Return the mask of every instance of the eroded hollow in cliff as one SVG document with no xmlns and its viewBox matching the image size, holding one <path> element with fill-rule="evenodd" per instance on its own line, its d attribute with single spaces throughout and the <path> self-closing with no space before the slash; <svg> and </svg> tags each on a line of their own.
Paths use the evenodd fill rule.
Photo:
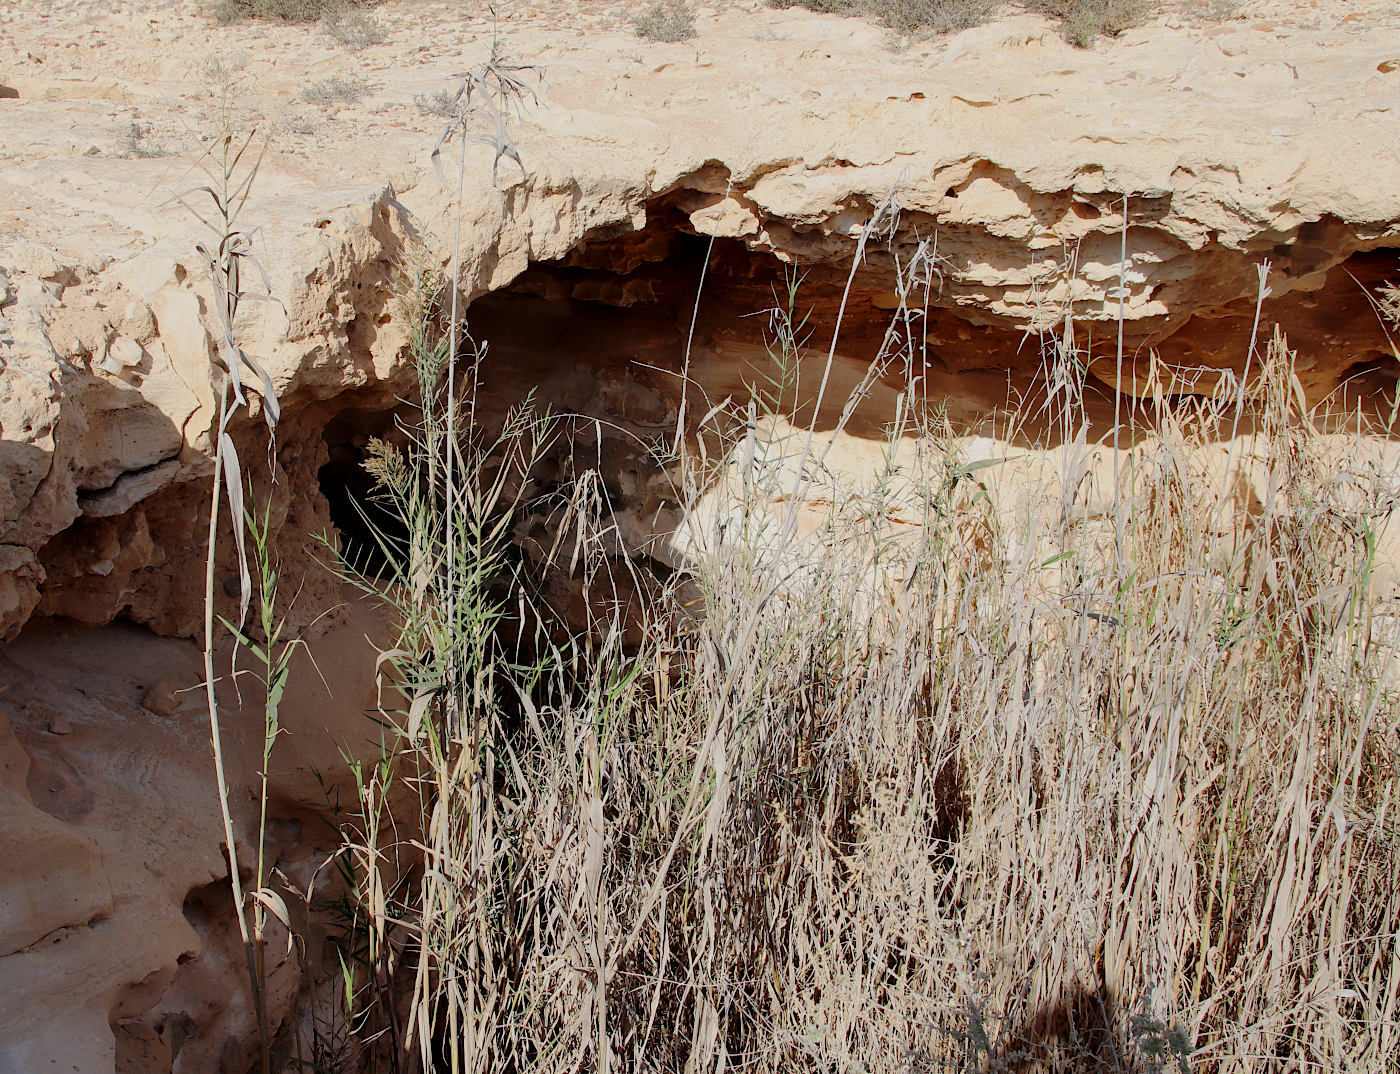
<svg viewBox="0 0 1400 1074">
<path fill-rule="evenodd" d="M 853 271 L 854 242 L 833 241 L 832 223 L 768 223 L 769 238 L 787 260 L 750 246 L 751 238 L 711 238 L 697 234 L 693 221 L 729 197 L 683 189 L 652 201 L 643 229 L 594 235 L 560 261 L 534 264 L 508 288 L 476 300 L 470 311 L 472 331 L 492 348 L 483 370 L 481 397 L 498 410 L 531 395 L 561 412 L 614 421 L 629 436 L 695 435 L 706 414 L 768 393 L 782 332 L 772 312 L 786 310 L 803 358 L 788 407 L 795 422 L 868 440 L 883 439 L 900 394 L 910 389 L 962 433 L 1052 445 L 1061 428 L 1044 417 L 1054 402 L 1054 353 L 1070 315 L 1090 440 L 1107 435 L 1115 419 L 1114 384 L 1121 371 L 1125 392 L 1150 398 L 1153 367 L 1165 380 L 1162 399 L 1227 391 L 1266 348 L 1276 325 L 1296 355 L 1294 369 L 1311 402 L 1383 416 L 1393 404 L 1400 362 L 1373 300 L 1379 286 L 1396 274 L 1396 250 L 1361 251 L 1301 287 L 1287 284 L 1308 266 L 1306 245 L 1271 250 L 1274 294 L 1263 300 L 1255 330 L 1255 294 L 1235 294 L 1123 325 L 1121 359 L 1113 305 L 1040 311 L 1036 326 L 1005 317 L 954 260 L 932 257 L 919 269 L 914 254 L 939 226 L 934 218 L 908 218 L 891 241 L 871 242 Z M 873 363 L 881 367 L 853 410 L 845 404 Z M 856 234 L 872 208 L 853 203 L 848 230 Z M 1151 244 L 1130 252 L 1130 263 L 1151 264 Z"/>
<path fill-rule="evenodd" d="M 487 352 L 474 374 L 475 420 L 497 430 L 519 406 L 550 414 L 557 432 L 532 472 L 515 538 L 525 565 L 539 570 L 543 592 L 576 624 L 600 603 L 627 606 L 655 579 L 684 566 L 672 540 L 686 513 L 673 453 L 681 442 L 720 453 L 748 407 L 777 403 L 793 426 L 853 439 L 855 456 L 874 458 L 904 400 L 915 399 L 956 433 L 1051 447 L 1087 420 L 1087 439 L 1106 443 L 1114 421 L 1116 322 L 1104 317 L 1077 327 L 1080 416 L 1056 422 L 1052 364 L 1060 329 L 1039 333 L 998 318 L 964 288 L 945 287 L 959 266 L 942 263 L 904 305 L 895 300 L 899 259 L 884 249 L 856 267 L 832 254 L 831 231 L 784 224 L 786 248 L 809 250 L 812 261 L 783 260 L 738 238 L 709 238 L 692 226 L 696 191 L 680 191 L 651 202 L 644 228 L 595 234 L 559 261 L 535 263 L 506 288 L 479 298 L 469 308 L 470 333 Z M 1277 324 L 1297 354 L 1294 370 L 1314 403 L 1330 396 L 1340 409 L 1383 415 L 1393 405 L 1398 364 L 1371 296 L 1395 268 L 1394 250 L 1357 253 L 1327 274 L 1322 288 L 1285 290 L 1264 302 L 1255 352 L 1261 354 Z M 1177 398 L 1208 394 L 1250 360 L 1255 300 L 1238 296 L 1183 320 L 1167 318 L 1124 325 L 1124 371 L 1127 405 L 1140 416 Z M 598 545 L 616 568 L 603 591 L 558 568 L 562 524 L 582 490 L 590 494 L 602 520 Z M 1157 399 L 1139 388 L 1146 369 L 1157 360 L 1182 373 Z M 784 333 L 789 331 L 801 356 L 794 371 L 779 369 Z M 915 238 L 903 235 L 906 256 Z"/>
<path fill-rule="evenodd" d="M 549 427 L 527 472 L 510 488 L 514 566 L 565 622 L 577 627 L 635 606 L 686 562 L 675 538 L 697 489 L 680 487 L 679 448 L 714 458 L 723 453 L 754 409 L 779 409 L 792 427 L 844 437 L 853 458 L 874 458 L 902 407 L 921 406 L 953 433 L 1051 447 L 1086 421 L 1089 441 L 1108 442 L 1114 419 L 1116 323 L 1101 316 L 1076 326 L 1078 418 L 1056 421 L 1055 350 L 1060 334 L 1000 319 L 946 260 L 925 264 L 922 279 L 910 281 L 912 255 L 931 220 L 908 221 L 891 246 L 873 242 L 853 270 L 853 243 L 835 241 L 829 223 L 771 225 L 784 255 L 751 247 L 752 235 L 711 239 L 694 225 L 720 195 L 680 189 L 649 203 L 645 227 L 594 233 L 561 260 L 534 263 L 507 287 L 474 300 L 467 315 L 471 342 L 459 355 L 459 400 L 468 400 L 472 435 L 488 440 L 522 415 Z M 1286 290 L 1264 301 L 1257 340 L 1265 345 L 1278 324 L 1297 353 L 1294 370 L 1314 402 L 1332 393 L 1343 406 L 1383 414 L 1393 403 L 1398 365 L 1372 296 L 1395 269 L 1394 250 L 1360 252 L 1328 273 L 1321 288 Z M 1189 317 L 1124 324 L 1126 403 L 1138 416 L 1179 396 L 1208 394 L 1249 358 L 1254 300 L 1237 296 Z M 414 423 L 408 411 L 353 407 L 336 411 L 322 430 L 328 456 L 317 475 L 346 564 L 362 574 L 384 577 L 390 565 L 385 553 L 408 536 L 364 467 L 368 444 Z M 1141 387 L 1145 370 L 1157 359 L 1181 374 L 1156 398 Z M 1273 250 L 1280 281 L 1288 277 L 1286 251 Z M 855 204 L 848 215 L 858 224 L 871 208 Z M 785 369 L 784 343 L 797 358 Z"/>
<path fill-rule="evenodd" d="M 374 440 L 402 440 L 396 410 L 341 409 L 326 423 L 323 434 L 328 459 L 317 471 L 318 488 L 326 500 L 340 558 L 348 569 L 365 576 L 384 579 L 392 574 L 391 558 L 400 554 L 407 544 L 408 526 L 403 516 L 390 505 L 366 464 Z"/>
<path fill-rule="evenodd" d="M 593 234 L 563 259 L 533 264 L 509 286 L 473 302 L 468 329 L 487 352 L 458 399 L 472 398 L 472 420 L 488 438 L 522 405 L 549 416 L 552 433 L 530 472 L 512 534 L 519 566 L 571 623 L 584 622 L 599 605 L 632 606 L 650 586 L 688 564 L 677 540 L 696 489 L 680 487 L 676 448 L 684 443 L 712 460 L 733 445 L 748 406 L 778 403 L 794 426 L 826 435 L 839 426 L 855 461 L 874 459 L 907 389 L 956 432 L 1053 447 L 1068 426 L 1049 421 L 1053 340 L 998 320 L 946 263 L 916 310 L 893 303 L 893 258 L 882 247 L 852 274 L 849 243 L 832 243 L 830 225 L 774 225 L 774 241 L 807 257 L 789 262 L 750 246 L 753 236 L 710 239 L 695 228 L 697 192 L 681 190 L 650 203 L 644 228 Z M 340 593 L 318 538 L 330 525 L 351 568 L 381 578 L 389 565 L 383 550 L 406 537 L 397 514 L 385 508 L 364 465 L 368 444 L 414 416 L 397 403 L 398 385 L 375 384 L 289 412 L 277 444 L 283 474 L 269 487 L 284 569 L 304 577 L 296 614 L 312 621 Z M 207 483 L 173 483 L 120 514 L 90 514 L 51 539 L 37 557 L 46 577 L 38 614 L 100 624 L 120 616 L 183 637 L 200 633 Z M 1342 414 L 1389 417 L 1400 363 L 1374 302 L 1381 285 L 1397 276 L 1397 250 L 1384 248 L 1356 253 L 1305 287 L 1287 288 L 1286 246 L 1261 251 L 1275 260 L 1277 294 L 1263 302 L 1257 339 L 1265 344 L 1278 324 L 1297 356 L 1292 368 L 1312 403 L 1328 397 Z M 1139 417 L 1158 405 L 1141 379 L 1153 353 L 1184 375 L 1171 390 L 1207 394 L 1250 356 L 1254 298 L 1235 295 L 1186 317 L 1125 325 L 1127 405 Z M 1094 358 L 1080 369 L 1088 441 L 1105 442 L 1113 425 L 1114 323 L 1100 319 L 1076 327 L 1076 346 L 1092 346 Z M 591 549 L 611 566 L 605 583 L 579 572 L 570 510 L 586 503 L 596 516 Z M 775 393 L 782 331 L 773 310 L 788 310 L 802 355 L 789 392 Z M 228 545 L 220 551 L 220 600 L 236 585 L 237 567 Z M 247 460 L 265 450 L 255 421 L 247 432 Z M 1302 249 L 1294 276 L 1314 264 Z M 861 383 L 877 359 L 881 375 Z"/>
</svg>

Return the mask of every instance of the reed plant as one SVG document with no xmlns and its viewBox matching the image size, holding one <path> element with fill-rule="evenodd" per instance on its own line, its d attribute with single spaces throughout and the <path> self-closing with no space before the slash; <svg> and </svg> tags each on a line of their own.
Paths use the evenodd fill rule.
<svg viewBox="0 0 1400 1074">
<path fill-rule="evenodd" d="M 1106 435 L 1091 421 L 1090 368 L 1070 322 L 1045 344 L 1040 396 L 1008 403 L 990 439 L 953 428 L 926 389 L 922 319 L 944 272 L 932 243 L 893 249 L 900 308 L 848 400 L 829 399 L 850 283 L 869 250 L 900 235 L 894 196 L 864 226 L 832 339 L 815 340 L 797 276 L 770 316 L 770 363 L 751 372 L 749 397 L 715 403 L 687 382 L 674 439 L 653 449 L 686 523 L 670 538 L 686 568 L 651 586 L 630 585 L 598 468 L 576 457 L 562 489 L 535 480 L 542 460 L 581 426 L 526 399 L 493 425 L 476 408 L 477 372 L 490 355 L 465 329 L 456 243 L 446 279 L 415 271 L 405 311 L 419 374 L 418 410 L 367 455 L 377 486 L 381 574 L 348 576 L 396 613 L 399 637 L 379 656 L 381 757 L 352 767 L 358 800 L 343 813 L 337 910 L 343 974 L 336 1054 L 345 1069 L 404 1071 L 1116 1071 L 1388 1070 L 1400 1046 L 1397 599 L 1382 588 L 1384 533 L 1400 500 L 1394 429 L 1308 405 L 1283 337 L 1250 342 L 1242 375 L 1178 398 L 1169 371 L 1153 363 L 1142 399 L 1120 400 Z M 460 200 L 469 144 L 524 167 L 508 132 L 534 70 L 506 62 L 497 43 L 488 62 L 460 79 L 433 160 L 455 139 Z M 903 384 L 873 466 L 843 467 L 841 445 L 878 382 Z M 541 577 L 567 573 L 585 597 L 586 624 L 555 614 Z M 516 530 L 544 512 L 555 520 L 551 547 L 526 550 Z"/>
<path fill-rule="evenodd" d="M 697 400 L 672 441 L 654 448 L 686 523 L 671 538 L 686 568 L 654 586 L 628 585 L 601 474 L 580 457 L 564 490 L 546 491 L 534 475 L 577 425 L 528 398 L 493 426 L 475 408 L 476 372 L 490 354 L 466 332 L 456 253 L 446 279 L 415 271 L 402 316 L 414 326 L 418 411 L 367 456 L 377 487 L 381 575 L 348 575 L 397 615 L 398 637 L 378 658 L 380 757 L 350 765 L 355 797 L 336 817 L 345 838 L 317 907 L 334 925 L 341 975 L 323 1039 L 291 1062 L 302 1069 L 511 1074 L 520 1071 L 1389 1071 L 1400 1048 L 1400 673 L 1400 605 L 1384 588 L 1386 532 L 1400 499 L 1394 427 L 1310 406 L 1283 337 L 1250 342 L 1244 375 L 1178 399 L 1167 370 L 1154 365 L 1103 436 L 1090 418 L 1089 369 L 1071 326 L 1045 342 L 1040 396 L 1008 405 L 990 439 L 953 428 L 926 389 L 922 318 L 943 271 L 931 244 L 898 255 L 900 309 L 848 400 L 827 398 L 841 338 L 815 339 L 797 276 L 770 316 L 770 356 L 740 400 Z M 230 877 L 259 1025 L 262 1070 L 279 1061 L 263 998 L 267 937 L 289 918 L 259 845 L 246 891 L 225 770 L 214 654 L 221 497 L 228 496 L 241 583 L 234 637 L 253 656 L 266 694 L 263 773 L 276 739 L 289 658 L 275 613 L 276 570 L 266 519 L 245 510 L 233 422 L 251 401 L 275 429 L 277 394 L 233 331 L 256 266 L 238 220 L 257 169 L 251 142 L 223 136 L 204 186 L 184 196 L 217 237 L 204 251 L 221 326 L 206 593 L 206 687 Z M 458 82 L 433 162 L 456 140 L 460 199 L 469 144 L 520 166 L 508 129 L 532 74 L 494 54 Z M 841 445 L 878 382 L 903 384 L 873 466 L 844 467 Z M 571 575 L 589 608 L 583 628 L 551 609 L 542 574 Z M 552 547 L 526 552 L 517 525 L 545 507 L 556 522 Z M 893 198 L 862 228 L 857 255 L 898 235 Z M 251 628 L 250 534 L 263 599 Z M 650 594 L 623 607 L 620 590 Z"/>
<path fill-rule="evenodd" d="M 264 1074 L 273 1070 L 273 1027 L 267 1007 L 267 951 L 269 936 L 275 933 L 291 944 L 290 915 L 282 895 L 272 883 L 273 867 L 266 854 L 270 755 L 280 733 L 279 708 L 297 641 L 284 640 L 276 606 L 277 570 L 268 510 L 246 500 L 244 471 L 233 435 L 242 419 L 259 412 L 269 434 L 268 459 L 275 459 L 275 436 L 281 404 L 268 372 L 237 342 L 239 314 L 245 303 L 274 300 L 266 274 L 253 254 L 253 235 L 241 224 L 265 151 L 254 131 L 239 133 L 229 124 L 226 104 L 223 128 L 193 165 L 205 182 L 175 195 L 170 202 L 189 211 L 211 236 L 195 246 L 208 273 L 213 312 L 217 322 L 216 359 L 211 365 L 210 489 L 203 600 L 203 681 L 216 786 L 234 914 L 244 953 L 258 1040 L 258 1069 Z M 226 683 L 236 691 L 249 675 L 258 680 L 263 696 L 263 741 L 256 787 L 257 812 L 252 870 L 245 876 L 246 861 L 240 863 L 238 830 L 224 749 L 224 709 L 214 657 L 225 639 L 231 639 L 233 655 Z M 232 537 L 237 575 L 237 617 L 231 620 L 220 614 L 217 585 L 221 539 Z M 249 651 L 259 666 L 251 670 L 238 668 L 239 655 Z M 256 592 L 258 609 L 256 629 L 244 632 Z M 226 496 L 229 510 L 226 533 L 221 514 L 221 502 Z M 254 579 L 248 548 L 250 536 L 257 573 Z"/>
<path fill-rule="evenodd" d="M 356 955 L 347 985 L 366 1068 L 400 1071 L 1386 1071 L 1400 1050 L 1400 842 L 1395 600 L 1376 585 L 1385 528 L 1400 501 L 1400 470 L 1390 430 L 1309 407 L 1281 336 L 1251 348 L 1250 374 L 1180 402 L 1164 395 L 1125 406 L 1112 438 L 1094 438 L 1085 397 L 1088 363 L 1069 332 L 1046 342 L 1044 396 L 1011 409 L 992 441 L 958 435 L 924 391 L 918 288 L 936 287 L 938 264 L 928 251 L 903 263 L 907 300 L 836 428 L 819 432 L 809 385 L 825 384 L 837 346 L 812 346 L 797 285 L 772 317 L 772 368 L 756 371 L 752 398 L 711 408 L 664 458 L 687 516 L 686 569 L 658 589 L 638 634 L 599 601 L 588 630 L 567 630 L 540 595 L 539 570 L 565 569 L 601 593 L 618 561 L 594 556 L 612 523 L 581 462 L 552 556 L 533 561 L 513 547 L 513 525 L 539 494 L 530 472 L 564 426 L 527 403 L 489 431 L 449 407 L 447 370 L 460 334 L 420 306 L 423 410 L 398 447 L 377 446 L 370 464 L 408 537 L 385 547 L 392 571 L 367 586 L 399 611 L 402 637 L 382 658 L 384 755 L 362 788 L 343 851 Z M 844 471 L 836 444 L 874 380 L 899 374 L 906 384 L 876 466 Z"/>
</svg>

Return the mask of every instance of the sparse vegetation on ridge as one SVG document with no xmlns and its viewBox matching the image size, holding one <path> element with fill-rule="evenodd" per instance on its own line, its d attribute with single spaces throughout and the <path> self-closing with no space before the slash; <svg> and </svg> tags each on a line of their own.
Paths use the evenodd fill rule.
<svg viewBox="0 0 1400 1074">
<path fill-rule="evenodd" d="M 1028 0 L 1028 6 L 1058 20 L 1061 34 L 1071 44 L 1084 48 L 1090 47 L 1100 36 L 1114 37 L 1146 20 L 1154 10 L 1155 0 Z"/>
<path fill-rule="evenodd" d="M 328 37 L 339 45 L 355 51 L 388 41 L 388 32 L 384 23 L 368 13 L 369 9 L 379 4 L 382 0 L 213 0 L 208 10 L 218 22 L 229 23 L 260 19 L 297 24 L 319 23 Z"/>
<path fill-rule="evenodd" d="M 903 38 L 945 34 L 977 26 L 991 19 L 1002 5 L 995 0 L 765 0 L 771 8 L 801 7 L 812 11 L 868 18 Z M 386 40 L 385 29 L 364 11 L 381 0 L 214 0 L 211 10 L 216 18 L 225 22 L 262 18 L 301 23 L 323 21 L 330 36 L 347 47 L 363 48 Z M 1057 20 L 1064 39 L 1079 47 L 1089 48 L 1099 37 L 1113 37 L 1146 20 L 1157 9 L 1157 0 L 1022 0 L 1026 9 L 1043 13 Z M 629 19 L 638 37 L 655 42 L 680 42 L 696 36 L 694 13 L 686 0 L 659 0 Z M 1209 18 L 1228 18 L 1230 12 L 1224 7 L 1207 11 Z"/>
<path fill-rule="evenodd" d="M 353 9 L 361 9 L 375 6 L 381 0 L 213 0 L 210 10 L 217 20 L 229 22 L 250 19 L 272 19 L 286 22 L 309 23 L 338 15 Z"/>
<path fill-rule="evenodd" d="M 770 7 L 785 8 L 796 6 L 817 12 L 866 17 L 886 27 L 895 33 L 908 37 L 953 32 L 981 24 L 989 19 L 996 9 L 996 0 L 767 0 Z"/>
<path fill-rule="evenodd" d="M 935 35 L 966 29 L 988 21 L 1000 7 L 996 0 L 767 0 L 769 6 L 780 8 L 797 6 L 818 12 L 867 17 L 904 37 Z M 1056 19 L 1066 40 L 1079 47 L 1089 47 L 1100 36 L 1114 36 L 1146 19 L 1153 9 L 1153 0 L 1025 0 L 1028 9 L 1042 12 Z"/>
</svg>

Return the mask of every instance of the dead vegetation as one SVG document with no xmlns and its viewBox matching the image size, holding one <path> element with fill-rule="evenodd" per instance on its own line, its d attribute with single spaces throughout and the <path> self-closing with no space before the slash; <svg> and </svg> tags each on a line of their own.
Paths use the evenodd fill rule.
<svg viewBox="0 0 1400 1074">
<path fill-rule="evenodd" d="M 132 159 L 153 159 L 172 156 L 176 151 L 163 140 L 154 136 L 151 123 L 142 122 L 139 118 L 132 121 L 126 133 L 119 142 L 118 149 L 120 155 Z"/>
<path fill-rule="evenodd" d="M 364 9 L 377 5 L 381 0 L 213 0 L 210 9 L 214 17 L 220 21 L 229 22 L 251 19 L 268 19 L 296 23 L 309 23 L 357 9 Z"/>
<path fill-rule="evenodd" d="M 687 517 L 687 564 L 644 606 L 620 601 L 631 585 L 601 475 L 583 465 L 559 487 L 535 480 L 536 463 L 572 427 L 526 398 L 498 429 L 477 423 L 469 387 L 485 351 L 466 340 L 445 280 L 417 272 L 408 299 L 422 413 L 368 453 L 382 531 L 382 576 L 346 575 L 395 610 L 400 634 L 379 657 L 381 757 L 351 770 L 357 796 L 331 813 L 345 841 L 306 898 L 330 932 L 324 960 L 340 978 L 266 1049 L 300 1069 L 394 1071 L 1103 1071 L 1384 1070 L 1400 1045 L 1400 899 L 1398 610 L 1373 587 L 1380 539 L 1400 500 L 1392 431 L 1356 421 L 1341 431 L 1303 401 L 1285 339 L 1250 347 L 1251 372 L 1209 396 L 1125 407 L 1123 450 L 1089 438 L 1085 356 L 1064 340 L 1045 340 L 1044 396 L 1007 409 L 992 452 L 959 439 L 921 389 L 917 285 L 936 267 L 923 251 L 910 266 L 895 323 L 833 432 L 814 428 L 833 353 L 802 339 L 800 288 L 771 317 L 770 355 L 749 398 L 711 407 L 670 442 L 647 445 Z M 505 122 L 523 102 L 526 71 L 493 61 L 434 104 L 453 136 L 520 163 Z M 905 383 L 878 467 L 843 473 L 829 447 L 874 380 Z M 567 631 L 537 584 L 546 568 L 581 579 L 591 623 Z M 554 546 L 531 554 L 515 543 L 515 522 L 527 512 L 555 520 Z"/>
<path fill-rule="evenodd" d="M 319 24 L 328 37 L 343 47 L 358 50 L 388 41 L 388 27 L 368 12 L 382 0 L 213 0 L 208 9 L 212 17 L 221 24 L 253 20 L 267 20 L 297 24 Z"/>
<path fill-rule="evenodd" d="M 683 0 L 668 0 L 668 3 L 656 3 L 632 19 L 632 24 L 637 36 L 650 41 L 672 43 L 684 41 L 694 37 L 696 33 L 694 13 Z"/>
<path fill-rule="evenodd" d="M 817 12 L 866 17 L 906 37 L 953 32 L 981 24 L 989 19 L 996 9 L 995 0 L 768 0 L 769 6 L 777 8 L 800 7 Z"/>
<path fill-rule="evenodd" d="M 1058 20 L 1061 34 L 1069 43 L 1082 48 L 1090 47 L 1101 36 L 1114 37 L 1148 19 L 1154 11 L 1154 0 L 1029 0 L 1029 7 Z"/>
<path fill-rule="evenodd" d="M 866 17 L 905 38 L 935 35 L 959 31 L 987 22 L 1001 6 L 994 0 L 767 0 L 770 6 L 780 8 L 797 6 L 818 12 Z M 1027 0 L 1026 7 L 1055 18 L 1066 41 L 1079 47 L 1089 47 L 1101 36 L 1115 36 L 1151 16 L 1155 0 Z"/>
<path fill-rule="evenodd" d="M 403 632 L 382 659 L 386 745 L 381 764 L 355 773 L 360 791 L 341 856 L 346 1008 L 321 1010 L 318 1025 L 351 1027 L 358 1059 L 379 1070 L 1112 1070 L 1383 1069 L 1397 1047 L 1400 845 L 1395 611 L 1371 590 L 1378 536 L 1396 510 L 1400 477 L 1385 437 L 1364 425 L 1326 435 L 1299 401 L 1284 340 L 1261 347 L 1254 376 L 1181 408 L 1132 407 L 1132 444 L 1116 459 L 1085 435 L 1082 360 L 1049 340 L 1045 398 L 1022 409 L 1054 430 L 1041 447 L 971 456 L 911 381 L 877 471 L 843 475 L 804 421 L 795 368 L 812 390 L 823 364 L 798 345 L 799 302 L 776 312 L 766 389 L 705 419 L 706 455 L 655 447 L 696 524 L 689 568 L 648 608 L 640 645 L 626 643 L 605 491 L 585 473 L 566 489 L 543 490 L 529 475 L 563 425 L 528 402 L 492 433 L 445 420 L 447 350 L 428 319 L 417 343 L 425 406 L 406 447 L 377 446 L 371 468 L 408 538 L 385 549 L 391 575 L 370 587 L 399 610 Z M 552 556 L 585 579 L 594 618 L 587 633 L 564 635 L 530 580 L 543 565 L 511 551 L 512 518 L 549 495 L 560 533 Z M 917 369 L 918 347 L 894 331 L 870 376 Z M 816 527 L 798 524 L 800 501 L 828 504 Z"/>
<path fill-rule="evenodd" d="M 356 103 L 365 97 L 371 90 L 370 84 L 362 77 L 356 74 L 336 76 L 310 84 L 302 91 L 301 100 L 324 107 Z"/>
</svg>

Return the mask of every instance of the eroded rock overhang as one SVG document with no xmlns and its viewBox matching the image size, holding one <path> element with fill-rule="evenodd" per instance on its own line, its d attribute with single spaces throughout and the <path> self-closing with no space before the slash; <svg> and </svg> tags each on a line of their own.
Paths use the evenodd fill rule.
<svg viewBox="0 0 1400 1074">
<path fill-rule="evenodd" d="M 638 435 L 675 421 L 681 368 L 718 396 L 742 390 L 766 349 L 762 312 L 795 276 L 821 350 L 840 323 L 837 359 L 856 372 L 873 358 L 895 312 L 917 303 L 923 377 L 965 427 L 1034 391 L 1043 366 L 1037 337 L 1072 323 L 1102 401 L 1110 399 L 1122 323 L 1124 390 L 1140 391 L 1151 356 L 1164 361 L 1173 392 L 1213 391 L 1222 370 L 1242 371 L 1256 333 L 1286 332 L 1308 394 L 1378 405 L 1395 393 L 1395 351 L 1371 305 L 1376 286 L 1395 273 L 1400 207 L 1387 153 L 1400 132 L 1400 83 L 1386 35 L 1299 26 L 1150 26 L 1091 52 L 1071 49 L 1040 19 L 1015 17 L 898 55 L 852 24 L 785 12 L 781 34 L 760 32 L 774 14 L 718 21 L 711 39 L 637 56 L 633 40 L 604 35 L 583 53 L 548 31 L 523 30 L 512 44 L 548 66 L 539 97 L 511 121 L 522 170 L 472 145 L 459 178 L 451 153 L 431 161 L 434 119 L 386 125 L 371 111 L 321 167 L 293 132 L 278 136 L 245 214 L 275 296 L 242 321 L 242 343 L 269 367 L 283 401 L 276 467 L 267 477 L 287 564 L 307 578 L 309 610 L 334 593 L 314 537 L 334 530 L 317 478 L 355 453 L 333 430 L 360 437 L 414 389 L 399 294 L 409 265 L 457 266 L 462 302 L 492 353 L 483 388 L 502 407 L 532 384 L 555 409 L 629 421 Z M 5 240 L 4 493 L 0 505 L 0 623 L 9 637 L 34 613 L 101 622 L 123 616 L 179 636 L 197 632 L 200 503 L 208 470 L 216 347 L 197 227 L 150 195 L 150 163 L 33 158 L 0 168 L 0 183 L 35 209 L 29 228 Z M 425 71 L 384 70 L 378 96 L 390 104 L 450 69 L 444 60 Z M 58 119 L 66 99 L 46 92 L 6 102 L 29 125 Z M 102 226 L 65 238 L 59 223 L 105 206 Z M 288 74 L 269 67 L 255 92 L 274 97 Z M 239 434 L 256 455 L 255 414 Z M 922 256 L 921 282 L 906 280 Z"/>
</svg>

